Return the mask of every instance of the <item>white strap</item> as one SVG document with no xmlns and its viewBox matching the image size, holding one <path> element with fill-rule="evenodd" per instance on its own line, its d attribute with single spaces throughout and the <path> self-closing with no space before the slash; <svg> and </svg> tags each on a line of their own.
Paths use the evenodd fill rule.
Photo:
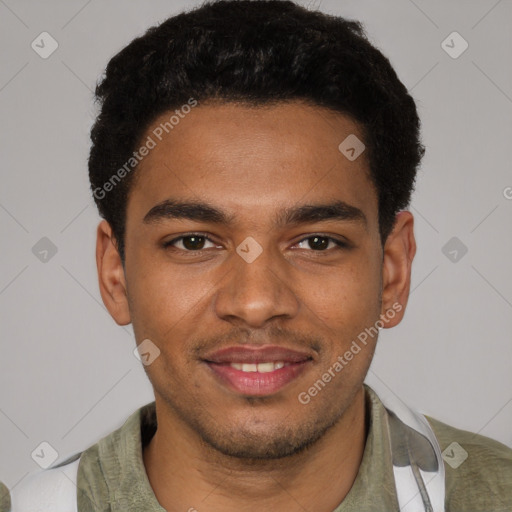
<svg viewBox="0 0 512 512">
<path fill-rule="evenodd" d="M 400 512 L 425 512 L 426 508 L 414 476 L 409 466 L 401 467 L 393 466 L 395 481 Z M 433 473 L 429 472 L 425 472 L 419 469 L 419 471 L 427 489 L 432 506 L 432 510 L 436 511 L 444 509 L 444 496 L 437 494 L 437 490 L 433 480 L 441 478 L 439 472 Z"/>
<path fill-rule="evenodd" d="M 388 411 L 392 411 L 403 423 L 426 438 L 430 444 L 437 462 L 437 467 L 435 471 L 424 471 L 417 467 L 417 476 L 422 482 L 428 495 L 427 502 L 431 501 L 429 505 L 421 495 L 422 491 L 413 472 L 412 466 L 408 464 L 393 465 L 397 495 L 401 512 L 445 512 L 445 470 L 440 447 L 434 432 L 425 416 L 409 407 L 391 393 L 379 389 L 377 395 Z M 411 453 L 413 458 L 417 454 Z"/>
<path fill-rule="evenodd" d="M 12 512 L 77 512 L 77 478 L 79 459 L 68 464 L 38 472 L 30 475 L 11 491 Z"/>
<path fill-rule="evenodd" d="M 402 421 L 407 420 L 407 425 L 426 437 L 434 450 L 437 461 L 437 471 L 424 471 L 417 467 L 417 476 L 422 481 L 428 495 L 427 503 L 421 495 L 422 491 L 414 475 L 412 465 L 402 466 L 393 466 L 398 499 L 401 512 L 445 512 L 445 476 L 444 465 L 439 444 L 436 437 L 425 416 L 409 408 L 406 415 L 406 407 L 402 404 L 395 403 L 393 411 Z"/>
</svg>

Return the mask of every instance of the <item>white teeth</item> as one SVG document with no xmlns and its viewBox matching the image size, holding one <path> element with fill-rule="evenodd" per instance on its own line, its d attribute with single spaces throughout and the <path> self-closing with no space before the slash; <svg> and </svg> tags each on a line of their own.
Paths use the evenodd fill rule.
<svg viewBox="0 0 512 512">
<path fill-rule="evenodd" d="M 275 366 L 273 362 L 268 362 L 264 363 L 259 363 L 257 366 L 257 371 L 261 373 L 265 373 L 274 371 L 274 368 Z"/>
<path fill-rule="evenodd" d="M 252 363 L 230 363 L 230 366 L 238 370 L 245 372 L 253 372 L 266 373 L 271 372 L 277 369 L 283 368 L 286 364 L 283 362 L 265 362 L 256 364 Z"/>
</svg>

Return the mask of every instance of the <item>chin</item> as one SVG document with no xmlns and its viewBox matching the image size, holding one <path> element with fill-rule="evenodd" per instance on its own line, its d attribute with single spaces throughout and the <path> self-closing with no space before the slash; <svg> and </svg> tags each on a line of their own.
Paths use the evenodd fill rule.
<svg viewBox="0 0 512 512">
<path fill-rule="evenodd" d="M 302 453 L 317 442 L 336 421 L 329 422 L 322 427 L 317 421 L 308 420 L 305 424 L 294 426 L 289 423 L 285 426 L 278 425 L 268 429 L 260 423 L 260 428 L 251 430 L 246 426 L 235 429 L 233 425 L 213 431 L 208 428 L 199 432 L 203 441 L 212 448 L 226 456 L 248 460 L 275 460 L 293 456 Z"/>
</svg>

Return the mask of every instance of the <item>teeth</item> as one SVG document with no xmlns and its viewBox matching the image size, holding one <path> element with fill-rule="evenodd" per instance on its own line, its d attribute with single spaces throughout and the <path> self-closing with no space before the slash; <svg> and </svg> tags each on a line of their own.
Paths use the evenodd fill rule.
<svg viewBox="0 0 512 512">
<path fill-rule="evenodd" d="M 274 363 L 272 362 L 269 362 L 265 363 L 259 363 L 257 366 L 257 371 L 261 373 L 265 373 L 274 371 L 275 367 Z"/>
<path fill-rule="evenodd" d="M 256 364 L 252 363 L 230 363 L 230 366 L 238 370 L 245 372 L 253 372 L 266 373 L 271 372 L 277 369 L 283 368 L 286 364 L 283 362 L 265 362 Z"/>
</svg>

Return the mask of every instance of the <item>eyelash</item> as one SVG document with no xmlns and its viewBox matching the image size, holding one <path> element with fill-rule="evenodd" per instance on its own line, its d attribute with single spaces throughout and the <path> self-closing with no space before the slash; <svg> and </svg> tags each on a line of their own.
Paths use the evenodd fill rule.
<svg viewBox="0 0 512 512">
<path fill-rule="evenodd" d="M 208 249 L 189 250 L 177 248 L 172 245 L 177 242 L 190 237 L 201 237 L 210 242 L 216 244 L 210 237 L 203 233 L 197 232 L 185 234 L 163 243 L 163 248 L 178 250 L 186 253 L 197 254 Z M 315 237 L 323 238 L 327 239 L 335 244 L 335 247 L 330 249 L 317 250 L 309 249 L 309 252 L 320 253 L 330 253 L 333 249 L 340 250 L 350 248 L 348 243 L 330 236 L 319 233 L 315 233 L 304 238 L 298 241 L 295 245 L 303 242 Z"/>
</svg>

